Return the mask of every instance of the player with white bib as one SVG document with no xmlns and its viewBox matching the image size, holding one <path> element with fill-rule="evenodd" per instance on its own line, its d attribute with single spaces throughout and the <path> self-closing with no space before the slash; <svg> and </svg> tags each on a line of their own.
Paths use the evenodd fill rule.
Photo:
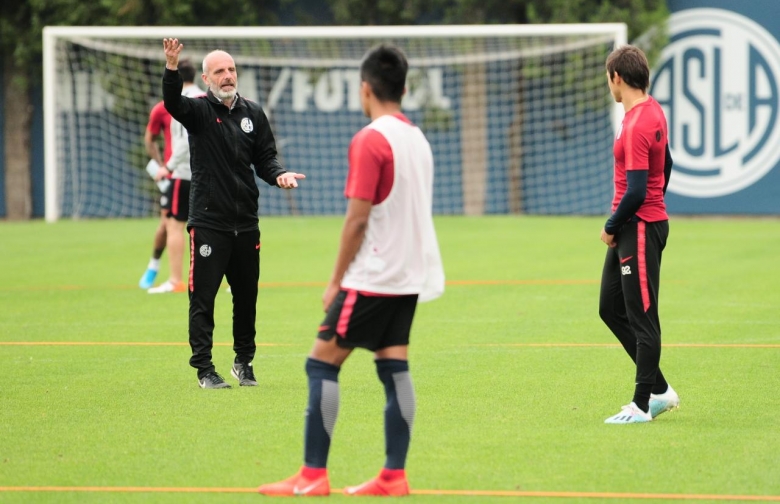
<svg viewBox="0 0 780 504">
<path fill-rule="evenodd" d="M 416 404 L 408 363 L 409 336 L 417 302 L 438 298 L 444 291 L 444 274 L 432 216 L 433 178 L 433 157 L 430 145 L 421 130 L 402 114 L 400 104 L 405 88 L 408 65 L 405 55 L 395 46 L 381 45 L 369 50 L 361 65 L 360 99 L 364 112 L 373 121 L 354 136 L 349 152 L 349 171 L 345 190 L 348 206 L 334 272 L 323 296 L 323 305 L 326 315 L 306 364 L 309 388 L 308 406 L 306 412 L 304 465 L 297 474 L 281 482 L 260 486 L 259 493 L 267 495 L 327 495 L 331 492 L 326 465 L 339 406 L 339 373 L 342 365 L 355 348 L 364 348 L 374 353 L 377 374 L 385 389 L 386 401 L 384 412 L 386 461 L 379 475 L 363 484 L 345 489 L 348 495 L 402 496 L 410 493 L 405 468 Z"/>
</svg>

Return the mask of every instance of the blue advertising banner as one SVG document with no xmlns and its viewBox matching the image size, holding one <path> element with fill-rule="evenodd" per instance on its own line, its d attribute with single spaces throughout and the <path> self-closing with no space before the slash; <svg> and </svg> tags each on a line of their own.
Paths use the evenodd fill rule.
<svg viewBox="0 0 780 504">
<path fill-rule="evenodd" d="M 650 92 L 665 109 L 669 126 L 670 146 L 675 163 L 667 194 L 667 204 L 671 213 L 704 214 L 780 214 L 780 119 L 778 113 L 780 70 L 780 18 L 776 14 L 778 2 L 771 0 L 667 0 L 672 14 L 669 23 L 670 41 L 656 64 L 651 81 Z"/>
</svg>

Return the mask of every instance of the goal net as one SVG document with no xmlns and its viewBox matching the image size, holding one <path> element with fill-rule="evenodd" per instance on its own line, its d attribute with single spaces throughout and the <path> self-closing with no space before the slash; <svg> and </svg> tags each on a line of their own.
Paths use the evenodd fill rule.
<svg viewBox="0 0 780 504">
<path fill-rule="evenodd" d="M 395 43 L 405 51 L 411 64 L 402 111 L 425 132 L 433 148 L 435 163 L 434 211 L 438 214 L 596 214 L 606 212 L 611 198 L 612 138 L 619 115 L 605 82 L 604 58 L 618 45 L 625 43 L 626 29 L 624 24 L 506 25 L 481 26 L 216 28 L 212 27 L 118 28 L 48 27 L 44 30 L 44 89 L 46 192 L 46 219 L 98 217 L 144 217 L 158 214 L 159 190 L 144 169 L 148 161 L 143 139 L 151 108 L 160 101 L 164 59 L 162 37 L 177 37 L 186 45 L 182 57 L 191 59 L 198 69 L 204 55 L 215 48 L 231 52 L 238 67 L 238 93 L 263 105 L 275 135 L 281 163 L 289 170 L 308 175 L 299 191 L 279 191 L 260 182 L 260 215 L 341 214 L 346 206 L 343 190 L 347 169 L 347 150 L 352 136 L 368 122 L 361 110 L 358 97 L 360 60 L 368 48 L 382 41 Z"/>
</svg>

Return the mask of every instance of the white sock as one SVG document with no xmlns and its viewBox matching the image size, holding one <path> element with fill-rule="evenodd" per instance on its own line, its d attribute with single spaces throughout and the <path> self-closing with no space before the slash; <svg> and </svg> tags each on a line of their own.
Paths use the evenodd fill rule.
<svg viewBox="0 0 780 504">
<path fill-rule="evenodd" d="M 154 271 L 159 271 L 160 261 L 161 260 L 152 258 L 149 263 L 146 269 L 150 269 Z"/>
</svg>

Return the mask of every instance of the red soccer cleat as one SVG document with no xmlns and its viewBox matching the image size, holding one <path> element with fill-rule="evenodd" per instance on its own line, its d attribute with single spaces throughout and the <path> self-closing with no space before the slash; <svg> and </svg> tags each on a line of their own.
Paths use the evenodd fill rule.
<svg viewBox="0 0 780 504">
<path fill-rule="evenodd" d="M 258 488 L 258 493 L 269 496 L 328 496 L 330 493 L 330 487 L 326 468 L 311 468 L 303 466 L 299 472 L 293 476 L 285 480 L 279 482 L 262 485 Z"/>
<path fill-rule="evenodd" d="M 383 469 L 378 476 L 358 486 L 345 488 L 343 492 L 347 495 L 358 496 L 404 496 L 410 493 L 408 481 L 404 469 Z"/>
</svg>

